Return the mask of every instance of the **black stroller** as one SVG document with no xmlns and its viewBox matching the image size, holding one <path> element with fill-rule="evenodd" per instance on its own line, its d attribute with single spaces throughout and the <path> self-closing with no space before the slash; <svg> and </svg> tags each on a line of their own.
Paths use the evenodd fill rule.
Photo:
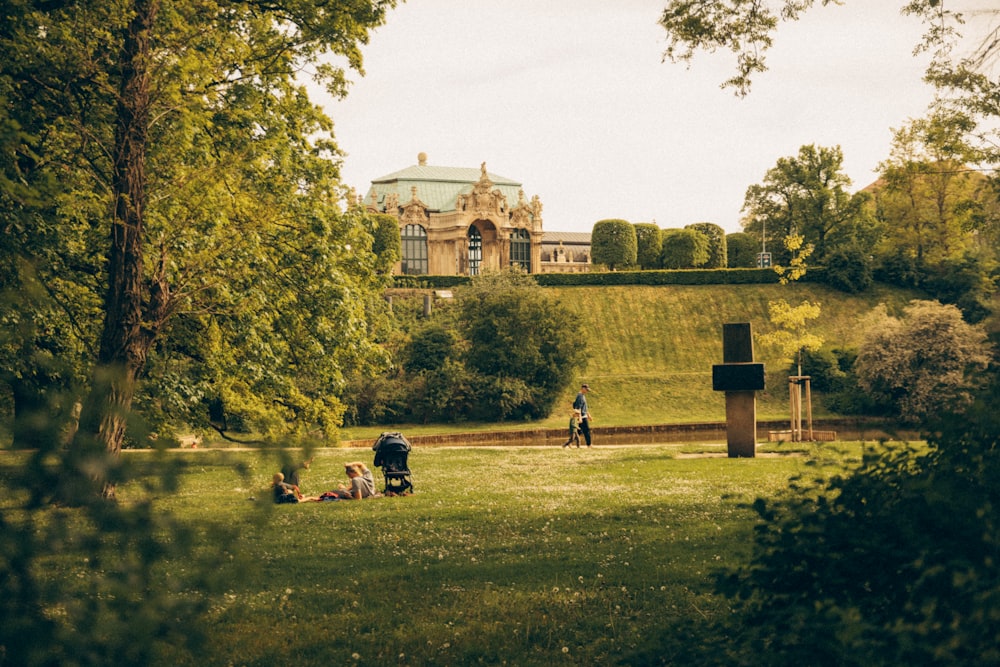
<svg viewBox="0 0 1000 667">
<path fill-rule="evenodd" d="M 400 432 L 384 432 L 378 438 L 372 448 L 375 453 L 374 466 L 382 469 L 385 480 L 384 495 L 402 495 L 406 493 L 412 493 L 414 489 L 411 472 L 408 467 L 408 455 L 412 447 L 409 441 Z"/>
</svg>

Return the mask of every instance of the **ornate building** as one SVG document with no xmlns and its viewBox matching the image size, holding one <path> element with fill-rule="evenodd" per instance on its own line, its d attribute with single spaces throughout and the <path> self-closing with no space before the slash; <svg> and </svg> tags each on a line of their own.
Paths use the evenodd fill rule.
<svg viewBox="0 0 1000 667">
<path fill-rule="evenodd" d="M 527 201 L 520 183 L 487 172 L 484 162 L 479 169 L 427 166 L 425 153 L 420 153 L 416 165 L 374 180 L 364 200 L 367 210 L 396 216 L 399 221 L 402 243 L 402 259 L 395 273 L 418 275 L 475 275 L 487 269 L 497 270 L 509 266 L 519 266 L 531 273 L 542 272 L 542 205 L 537 195 Z"/>
</svg>

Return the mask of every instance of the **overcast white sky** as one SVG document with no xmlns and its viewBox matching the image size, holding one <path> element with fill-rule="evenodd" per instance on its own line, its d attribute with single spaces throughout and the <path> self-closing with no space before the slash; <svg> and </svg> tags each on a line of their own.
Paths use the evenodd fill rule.
<svg viewBox="0 0 1000 667">
<path fill-rule="evenodd" d="M 911 54 L 923 30 L 919 21 L 899 16 L 900 0 L 847 0 L 844 6 L 816 7 L 797 23 L 782 24 L 768 57 L 769 71 L 757 77 L 750 96 L 740 99 L 718 85 L 736 71 L 730 53 L 697 56 L 691 68 L 661 62 L 666 33 L 656 23 L 666 0 L 411 0 L 395 9 L 364 49 L 366 77 L 356 76 L 347 99 L 324 103 L 335 124 L 335 138 L 346 153 L 341 180 L 364 194 L 371 180 L 417 163 L 417 153 L 426 152 L 430 166 L 477 167 L 485 161 L 490 172 L 522 182 L 527 197 L 541 197 L 545 231 L 590 231 L 595 222 L 609 217 L 656 224 L 667 229 L 705 220 L 737 232 L 746 187 L 759 182 L 780 157 L 795 155 L 801 145 L 841 146 L 855 191 L 874 181 L 876 165 L 888 155 L 892 129 L 923 114 L 934 93 L 921 80 L 925 61 Z"/>
</svg>

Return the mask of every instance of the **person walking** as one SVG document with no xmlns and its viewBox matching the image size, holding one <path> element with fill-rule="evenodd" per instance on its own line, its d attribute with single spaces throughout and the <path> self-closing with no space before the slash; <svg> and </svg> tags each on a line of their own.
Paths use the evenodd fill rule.
<svg viewBox="0 0 1000 667">
<path fill-rule="evenodd" d="M 589 385 L 585 383 L 581 385 L 580 391 L 577 395 L 573 405 L 574 410 L 579 410 L 581 415 L 580 422 L 580 432 L 583 434 L 587 447 L 591 447 L 592 441 L 590 426 L 592 416 L 589 411 L 586 396 L 589 392 Z"/>
<path fill-rule="evenodd" d="M 569 422 L 569 438 L 561 447 L 566 448 L 571 444 L 575 444 L 578 449 L 580 446 L 580 428 L 579 426 L 581 414 L 579 410 L 573 409 Z"/>
</svg>

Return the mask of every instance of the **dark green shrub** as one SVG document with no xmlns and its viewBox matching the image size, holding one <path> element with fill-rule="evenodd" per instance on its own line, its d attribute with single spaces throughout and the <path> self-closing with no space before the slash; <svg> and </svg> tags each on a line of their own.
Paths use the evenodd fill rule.
<svg viewBox="0 0 1000 667">
<path fill-rule="evenodd" d="M 469 345 L 465 360 L 468 369 L 484 379 L 481 391 L 494 393 L 483 397 L 480 403 L 496 404 L 504 415 L 547 417 L 557 397 L 571 385 L 576 371 L 586 362 L 585 341 L 577 333 L 572 313 L 555 299 L 553 294 L 540 288 L 531 277 L 519 272 L 506 271 L 475 277 L 469 287 L 457 295 L 462 313 L 463 333 Z"/>
<path fill-rule="evenodd" d="M 374 425 L 398 422 L 402 416 L 401 411 L 409 404 L 405 397 L 408 392 L 405 383 L 397 376 L 380 375 L 372 378 L 359 376 L 350 382 L 345 393 L 351 398 L 346 403 L 344 418 L 344 426 Z"/>
<path fill-rule="evenodd" d="M 815 351 L 804 349 L 801 354 L 802 373 L 810 377 L 811 390 L 825 392 L 835 391 L 842 388 L 844 381 L 847 377 L 847 373 L 841 369 L 838 357 L 834 350 L 825 347 Z M 797 371 L 797 364 L 792 364 L 789 368 L 789 374 L 794 375 Z"/>
<path fill-rule="evenodd" d="M 757 257 L 761 249 L 760 241 L 748 233 L 740 232 L 726 235 L 727 251 L 727 268 L 753 268 L 757 266 Z"/>
<path fill-rule="evenodd" d="M 405 369 L 411 373 L 440 369 L 448 358 L 454 356 L 455 336 L 451 331 L 438 324 L 432 324 L 414 334 L 403 354 Z"/>
<path fill-rule="evenodd" d="M 828 253 L 825 261 L 826 277 L 825 283 L 841 291 L 852 294 L 862 292 L 870 288 L 873 283 L 873 266 L 871 256 L 860 248 L 853 246 L 842 246 L 834 249 Z"/>
<path fill-rule="evenodd" d="M 961 310 L 966 321 L 972 323 L 982 322 L 991 312 L 991 299 L 996 290 L 998 277 L 996 261 L 971 254 L 967 254 L 961 258 L 943 261 L 928 272 L 923 286 L 926 291 L 943 303 L 953 304 Z"/>
<path fill-rule="evenodd" d="M 880 282 L 906 288 L 911 288 L 919 286 L 923 280 L 924 270 L 917 258 L 905 252 L 894 252 L 879 256 L 875 259 L 874 278 Z"/>
</svg>

